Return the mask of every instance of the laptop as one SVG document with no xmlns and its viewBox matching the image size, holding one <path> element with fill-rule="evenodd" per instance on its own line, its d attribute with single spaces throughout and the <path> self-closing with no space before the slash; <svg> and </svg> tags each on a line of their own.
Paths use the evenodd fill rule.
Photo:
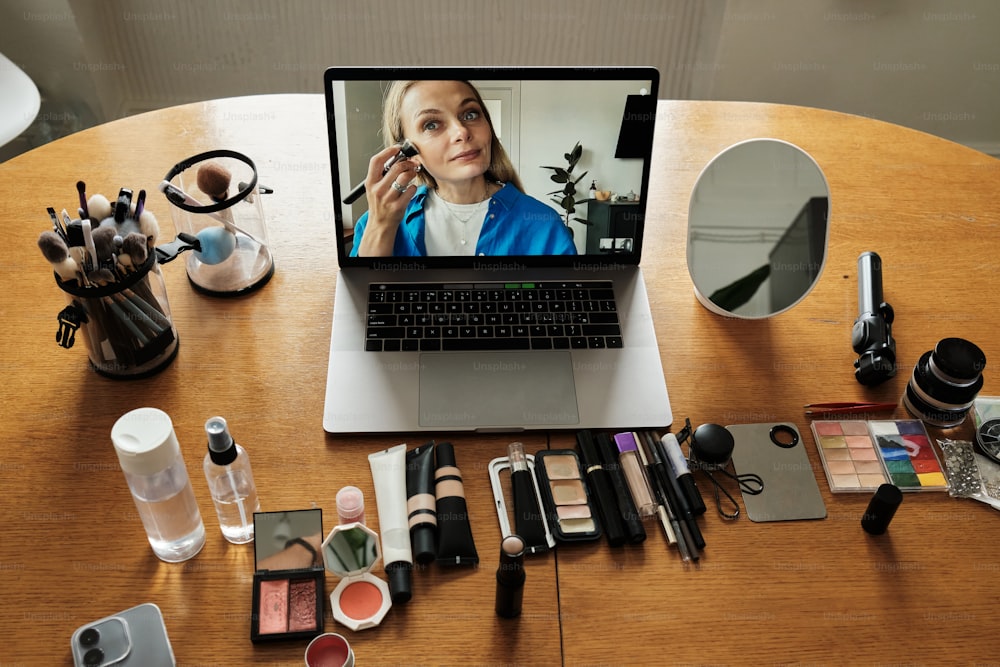
<svg viewBox="0 0 1000 667">
<path fill-rule="evenodd" d="M 672 423 L 672 415 L 640 263 L 643 239 L 659 75 L 655 68 L 529 67 L 357 68 L 332 67 L 324 75 L 339 270 L 336 285 L 323 425 L 331 433 L 447 431 L 512 432 L 531 430 L 664 428 Z M 371 168 L 374 193 L 360 190 Z M 384 112 L 396 123 L 388 125 L 389 141 L 382 134 Z"/>
</svg>

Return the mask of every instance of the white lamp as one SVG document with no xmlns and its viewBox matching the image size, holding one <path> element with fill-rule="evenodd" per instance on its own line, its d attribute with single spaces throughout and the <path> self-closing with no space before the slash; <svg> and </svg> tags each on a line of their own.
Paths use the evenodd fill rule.
<svg viewBox="0 0 1000 667">
<path fill-rule="evenodd" d="M 5 145 L 26 130 L 37 116 L 40 106 L 40 94 L 32 80 L 14 63 L 0 53 L 0 146 Z"/>
</svg>

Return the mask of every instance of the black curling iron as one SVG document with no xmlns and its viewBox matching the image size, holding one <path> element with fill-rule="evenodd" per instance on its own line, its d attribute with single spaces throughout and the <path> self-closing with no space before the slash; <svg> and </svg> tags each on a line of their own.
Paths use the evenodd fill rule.
<svg viewBox="0 0 1000 667">
<path fill-rule="evenodd" d="M 399 144 L 400 148 L 399 152 L 385 163 L 383 170 L 383 175 L 400 159 L 412 157 L 418 153 L 418 149 L 407 140 L 405 140 Z M 343 203 L 349 205 L 354 203 L 360 196 L 366 192 L 365 182 L 363 180 L 349 192 L 343 199 Z"/>
<path fill-rule="evenodd" d="M 895 348 L 895 341 L 892 336 L 891 327 L 894 317 L 892 306 L 883 300 L 882 273 L 882 261 L 875 252 L 863 252 L 858 259 L 858 275 L 859 315 L 852 328 L 852 348 L 861 356 L 854 362 L 856 379 L 863 385 L 869 386 L 876 385 L 894 376 L 897 370 Z"/>
</svg>

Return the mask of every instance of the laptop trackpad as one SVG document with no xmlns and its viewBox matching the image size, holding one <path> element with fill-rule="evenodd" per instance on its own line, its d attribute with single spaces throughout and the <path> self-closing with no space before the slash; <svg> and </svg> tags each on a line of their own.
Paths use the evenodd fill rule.
<svg viewBox="0 0 1000 667">
<path fill-rule="evenodd" d="M 571 357 L 569 351 L 537 352 L 476 352 L 422 354 L 420 358 L 419 422 L 422 427 L 519 427 L 533 425 L 570 425 L 579 423 L 579 419 Z"/>
</svg>

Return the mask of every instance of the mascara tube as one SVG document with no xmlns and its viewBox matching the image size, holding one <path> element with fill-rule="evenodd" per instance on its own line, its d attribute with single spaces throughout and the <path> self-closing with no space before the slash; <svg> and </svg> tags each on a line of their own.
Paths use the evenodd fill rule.
<svg viewBox="0 0 1000 667">
<path fill-rule="evenodd" d="M 631 432 L 624 432 L 613 435 L 619 452 L 619 460 L 637 508 L 641 517 L 650 517 L 657 513 L 657 507 L 640 462 L 637 450 L 637 445 Z"/>
<path fill-rule="evenodd" d="M 496 573 L 496 586 L 495 609 L 497 615 L 504 618 L 513 618 L 520 615 L 522 609 L 523 591 L 526 576 L 523 566 L 523 562 L 525 551 L 525 542 L 520 536 L 512 534 L 504 538 L 501 543 L 499 568 Z"/>
<path fill-rule="evenodd" d="M 512 490 L 516 534 L 522 537 L 529 553 L 538 553 L 548 550 L 545 528 L 532 475 L 524 451 L 522 442 L 513 442 L 508 447 L 508 457 L 510 462 Z"/>
<path fill-rule="evenodd" d="M 616 498 L 627 540 L 633 544 L 642 543 L 646 538 L 646 532 L 629 489 L 618 459 L 618 452 L 615 445 L 607 433 L 598 433 L 595 437 L 595 441 L 603 468 L 608 473 Z"/>
<path fill-rule="evenodd" d="M 610 475 L 603 467 L 592 433 L 585 430 L 577 432 L 577 440 L 580 452 L 580 457 L 588 484 L 594 497 L 607 540 L 610 546 L 620 546 L 624 543 L 626 538 L 625 529 Z"/>
</svg>

